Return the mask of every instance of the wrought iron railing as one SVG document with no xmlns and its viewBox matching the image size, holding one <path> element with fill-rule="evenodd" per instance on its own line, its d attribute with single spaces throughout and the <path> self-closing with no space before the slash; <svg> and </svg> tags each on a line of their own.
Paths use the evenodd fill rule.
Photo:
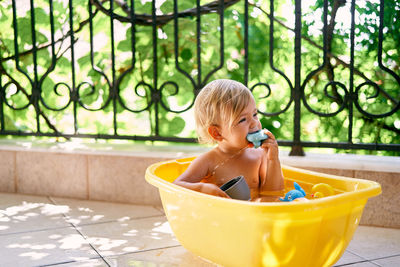
<svg viewBox="0 0 400 267">
<path fill-rule="evenodd" d="M 195 136 L 190 130 L 171 135 L 161 127 L 178 125 L 180 120 L 168 119 L 169 114 L 179 115 L 190 112 L 195 96 L 204 85 L 226 68 L 227 56 L 227 36 L 237 35 L 240 66 L 234 64 L 234 68 L 242 74 L 238 79 L 254 91 L 264 91 L 258 95 L 260 100 L 267 99 L 273 90 L 269 80 L 251 78 L 252 34 L 252 23 L 262 14 L 270 23 L 265 25 L 269 32 L 268 43 L 263 47 L 271 72 L 278 76 L 285 88 L 280 90 L 277 94 L 286 94 L 283 104 L 273 111 L 263 108 L 259 110 L 261 115 L 272 119 L 286 114 L 285 121 L 290 120 L 291 137 L 284 139 L 278 137 L 280 145 L 291 146 L 293 155 L 301 155 L 304 147 L 400 151 L 399 136 L 400 82 L 399 71 L 386 66 L 383 60 L 385 35 L 385 0 L 375 4 L 378 14 L 376 27 L 378 31 L 376 69 L 393 80 L 389 91 L 379 82 L 370 79 L 355 66 L 356 36 L 356 1 L 324 1 L 321 18 L 322 30 L 320 43 L 306 34 L 302 21 L 302 2 L 298 0 L 294 2 L 292 17 L 294 24 L 292 28 L 284 24 L 274 10 L 279 1 L 270 0 L 260 5 L 248 1 L 230 0 L 219 0 L 207 3 L 197 0 L 181 9 L 179 0 L 152 1 L 149 14 L 137 11 L 141 2 L 113 0 L 106 1 L 90 0 L 84 3 L 77 1 L 32 1 L 28 2 L 12 0 L 9 4 L 9 28 L 1 30 L 0 77 L 0 135 L 93 138 L 185 142 L 196 142 Z M 317 118 L 331 118 L 341 115 L 345 117 L 344 126 L 348 136 L 343 140 L 316 138 L 309 140 L 303 132 L 302 119 L 305 113 L 313 115 Z M 332 45 L 335 11 L 348 4 L 350 21 L 348 36 L 349 53 L 346 58 L 335 55 Z M 373 123 L 382 118 L 392 118 L 392 125 L 383 125 L 380 121 L 381 128 L 392 132 L 393 138 L 388 142 L 363 142 L 360 136 L 354 137 L 356 112 L 363 123 Z M 293 34 L 290 66 L 276 65 L 276 51 L 280 41 L 274 34 L 276 26 L 283 27 Z M 323 110 L 317 108 L 310 99 L 315 78 L 321 72 L 327 73 L 323 96 L 330 101 L 331 108 Z M 215 52 L 217 58 L 204 56 L 205 41 L 212 37 L 203 32 L 209 16 L 213 16 L 217 29 L 212 34 L 218 33 Z M 99 59 L 99 42 L 96 38 L 95 29 L 98 23 L 108 24 L 103 33 L 108 34 L 109 60 Z M 306 68 L 302 49 L 305 43 L 310 44 L 317 50 L 322 52 L 312 70 Z M 124 130 L 119 119 L 123 113 L 136 117 L 130 121 L 137 125 L 149 123 L 150 127 L 147 134 L 142 131 Z M 193 47 L 182 49 L 181 20 L 194 25 L 192 40 Z M 167 62 L 181 78 L 161 81 L 160 68 L 164 73 Z M 335 78 L 332 63 L 332 59 L 348 70 L 346 78 Z M 384 110 L 371 111 L 363 101 L 371 101 L 383 97 Z M 225 29 L 225 23 L 232 18 L 232 12 L 240 29 L 236 33 Z M 82 112 L 89 116 L 101 112 L 99 116 L 85 125 L 80 124 Z M 183 94 L 184 102 L 181 107 L 169 98 Z M 103 121 L 113 121 L 108 129 L 98 130 Z M 170 12 L 160 12 L 160 5 L 169 3 Z M 166 45 L 163 41 L 168 30 L 172 41 Z M 189 61 L 194 67 L 190 72 L 182 65 Z M 136 97 L 132 98 L 126 96 L 130 86 Z M 362 92 L 366 87 L 374 90 L 369 96 Z M 121 28 L 125 29 L 126 39 L 120 39 Z M 90 68 L 84 70 L 80 62 L 86 61 Z M 121 57 L 121 47 L 131 55 Z M 45 24 L 50 28 L 45 33 L 39 29 Z M 144 79 L 143 69 L 146 64 L 150 66 Z M 250 9 L 259 11 L 257 16 L 249 15 Z M 146 45 L 141 44 L 146 35 L 150 40 Z M 61 16 L 65 17 L 65 25 L 60 25 Z M 7 32 L 14 43 L 7 43 Z M 144 55 L 138 49 L 147 49 L 148 53 Z M 81 77 L 85 70 L 90 79 Z M 65 12 L 59 12 L 60 5 L 64 5 Z M 181 82 L 190 87 L 183 90 Z M 4 25 L 7 11 L 3 10 Z M 86 45 L 79 45 L 84 38 Z M 119 64 L 122 57 L 126 64 Z M 211 61 L 217 62 L 213 68 Z M 25 121 L 17 118 L 24 116 Z M 84 31 L 90 35 L 84 37 Z M 233 74 L 225 70 L 224 74 Z"/>
</svg>

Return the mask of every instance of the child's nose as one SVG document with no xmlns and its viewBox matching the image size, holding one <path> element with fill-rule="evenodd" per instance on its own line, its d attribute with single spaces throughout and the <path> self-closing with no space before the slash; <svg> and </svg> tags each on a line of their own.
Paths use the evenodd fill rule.
<svg viewBox="0 0 400 267">
<path fill-rule="evenodd" d="M 258 126 L 259 121 L 257 117 L 252 117 L 251 124 L 251 128 L 254 128 Z"/>
</svg>

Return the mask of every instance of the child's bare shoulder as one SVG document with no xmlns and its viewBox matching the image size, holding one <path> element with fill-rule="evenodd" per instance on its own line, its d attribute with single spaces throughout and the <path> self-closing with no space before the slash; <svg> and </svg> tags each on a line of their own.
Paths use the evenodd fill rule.
<svg viewBox="0 0 400 267">
<path fill-rule="evenodd" d="M 216 154 L 215 149 L 210 150 L 202 154 L 197 157 L 196 158 L 193 162 L 195 164 L 208 164 L 213 161 L 216 157 Z"/>
<path fill-rule="evenodd" d="M 196 158 L 191 164 L 193 168 L 198 169 L 207 170 L 207 173 L 214 169 L 215 165 L 215 162 L 219 162 L 220 160 L 218 157 L 217 153 L 215 148 L 202 154 L 197 157 Z"/>
<path fill-rule="evenodd" d="M 210 156 L 213 155 L 208 152 L 207 152 L 198 156 L 193 160 L 185 171 L 185 172 L 180 175 L 176 180 L 179 181 L 183 181 L 198 182 L 204 177 L 208 174 L 210 167 L 210 161 L 211 163 Z"/>
</svg>

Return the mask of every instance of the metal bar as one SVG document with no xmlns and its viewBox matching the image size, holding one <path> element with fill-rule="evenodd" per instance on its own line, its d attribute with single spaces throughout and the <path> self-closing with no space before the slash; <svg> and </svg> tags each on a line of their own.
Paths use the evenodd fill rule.
<svg viewBox="0 0 400 267">
<path fill-rule="evenodd" d="M 12 1 L 13 11 L 13 21 L 14 39 L 14 43 L 15 63 L 16 69 L 26 77 L 33 86 L 33 82 L 29 75 L 24 71 L 21 68 L 19 64 L 19 57 L 18 38 L 18 28 L 17 19 L 16 4 L 16 0 L 14 0 Z M 32 102 L 32 97 L 30 98 L 30 102 L 28 105 Z"/>
<path fill-rule="evenodd" d="M 201 23 L 200 4 L 200 0 L 196 0 L 196 37 L 197 49 L 196 54 L 197 52 L 197 84 L 200 88 L 202 87 L 202 83 L 201 62 Z"/>
<path fill-rule="evenodd" d="M 348 142 L 352 144 L 353 136 L 353 102 L 355 98 L 354 93 L 354 64 L 355 34 L 355 0 L 351 0 L 351 18 L 350 47 L 350 72 L 349 91 L 349 95 L 350 95 L 348 103 L 348 110 L 349 114 L 348 121 L 349 119 L 348 126 Z"/>
<path fill-rule="evenodd" d="M 291 151 L 290 150 L 290 155 L 302 156 L 305 155 L 302 147 L 301 138 L 301 100 L 302 96 L 301 85 L 301 13 L 301 0 L 295 0 L 295 43 L 294 47 L 295 53 L 295 71 L 294 94 L 294 131 L 293 140 L 294 144 Z"/>
<path fill-rule="evenodd" d="M 177 1 L 179 0 L 174 0 L 174 11 L 173 15 L 174 25 L 174 52 L 175 64 L 175 68 L 187 78 L 189 79 L 193 86 L 195 95 L 196 95 L 201 88 L 199 84 L 196 84 L 196 83 L 189 73 L 185 71 L 180 67 L 178 57 L 179 59 L 179 38 L 178 31 L 179 33 L 178 13 L 178 6 Z"/>
<path fill-rule="evenodd" d="M 157 81 L 158 83 L 158 66 L 157 45 L 157 26 L 156 5 L 156 0 L 152 0 L 152 20 L 153 48 L 153 82 L 152 99 L 154 102 L 154 109 L 155 115 L 154 113 L 155 125 L 155 135 L 159 137 L 159 124 L 158 113 L 159 103 L 158 86 Z"/>
<path fill-rule="evenodd" d="M 249 29 L 248 16 L 248 0 L 245 0 L 244 3 L 244 85 L 247 86 L 248 86 L 249 73 L 248 60 L 249 49 L 248 44 Z M 270 0 L 272 1 L 274 0 Z"/>
<path fill-rule="evenodd" d="M 104 71 L 97 67 L 94 61 L 94 48 L 93 41 L 94 43 L 93 24 L 93 19 L 92 6 L 90 0 L 89 1 L 89 20 L 90 54 L 90 58 L 91 66 L 93 70 L 104 78 L 109 88 L 109 92 L 112 92 L 113 82 L 112 80 L 111 83 L 109 79 L 107 76 L 104 72 Z M 97 111 L 105 109 L 109 104 L 112 99 L 112 94 L 110 93 L 107 99 L 100 108 L 91 108 L 83 103 L 82 99 L 80 97 L 79 90 L 81 86 L 88 83 L 92 90 L 89 94 L 92 94 L 96 88 L 96 85 L 83 81 L 85 82 L 82 82 L 78 85 L 76 90 L 77 94 L 77 101 L 81 107 L 82 107 L 87 110 L 92 111 Z"/>
<path fill-rule="evenodd" d="M 119 140 L 144 141 L 156 141 L 175 142 L 192 143 L 196 143 L 198 139 L 194 138 L 171 137 L 155 136 L 150 136 L 128 135 L 121 135 L 99 134 L 69 134 L 46 132 L 42 132 L 38 133 L 34 132 L 12 131 L 3 131 L 1 135 L 22 136 L 28 136 L 51 137 L 62 137 L 70 139 L 71 138 L 77 138 L 100 139 L 104 139 L 108 140 L 112 139 Z"/>
<path fill-rule="evenodd" d="M 121 97 L 120 92 L 120 85 L 123 79 L 135 69 L 136 59 L 136 18 L 135 11 L 134 0 L 130 0 L 130 21 L 131 43 L 131 66 L 121 73 L 115 83 L 115 87 L 116 99 L 122 107 L 124 109 L 132 111 L 125 105 L 124 101 Z"/>
<path fill-rule="evenodd" d="M 274 65 L 274 23 L 275 19 L 274 14 L 274 0 L 270 0 L 270 12 L 269 19 L 270 17 L 269 47 L 269 63 L 272 70 L 276 72 L 286 80 L 290 89 L 291 94 L 287 104 L 286 107 L 277 112 L 272 113 L 268 113 L 259 111 L 260 114 L 271 116 L 275 116 L 285 112 L 288 110 L 292 103 L 294 98 L 294 89 L 292 84 L 290 80 L 281 70 L 277 69 Z"/>
<path fill-rule="evenodd" d="M 16 4 L 16 0 L 12 0 L 13 18 L 13 23 L 14 39 L 15 67 L 20 73 L 21 73 L 28 79 L 31 86 L 33 89 L 33 83 L 34 83 L 31 78 L 26 72 L 21 69 L 19 62 L 19 58 L 18 37 L 18 28 L 17 17 Z M 21 107 L 10 107 L 15 110 L 21 110 L 26 108 L 33 103 L 33 97 L 31 93 L 30 97 L 27 92 L 28 103 Z M 8 106 L 5 98 L 4 100 Z"/>
<path fill-rule="evenodd" d="M 35 109 L 36 115 L 36 123 L 37 131 L 41 133 L 40 126 L 40 118 L 39 103 L 40 89 L 38 86 L 38 71 L 37 66 L 38 68 L 37 59 L 37 46 L 36 42 L 35 21 L 35 14 L 34 1 L 32 0 L 30 2 L 30 8 L 31 28 L 32 48 L 33 62 L 34 66 L 33 70 L 34 74 L 34 81 L 32 89 L 33 105 Z"/>
<path fill-rule="evenodd" d="M 73 105 L 73 113 L 74 129 L 74 133 L 77 134 L 78 132 L 78 127 L 77 106 L 78 98 L 77 94 L 76 83 L 75 61 L 75 52 L 74 47 L 75 39 L 74 41 L 73 20 L 73 5 L 72 0 L 70 0 L 69 3 L 69 18 L 70 32 L 71 54 L 71 78 L 72 86 L 71 91 L 72 89 Z M 88 0 L 89 8 L 90 12 L 89 17 L 90 15 L 90 19 L 92 19 L 91 15 L 92 16 L 90 0 Z"/>
<path fill-rule="evenodd" d="M 110 96 L 112 100 L 113 104 L 113 123 L 114 135 L 117 135 L 117 124 L 117 95 L 116 80 L 115 59 L 115 54 L 114 33 L 114 1 L 110 0 L 110 20 L 111 42 L 111 48 L 112 80 L 112 85 L 110 88 Z"/>
<path fill-rule="evenodd" d="M 348 150 L 346 149 L 361 150 L 376 150 L 395 151 L 399 152 L 400 150 L 400 144 L 391 144 L 369 143 L 356 143 L 338 142 L 334 143 L 328 142 L 304 142 L 305 141 L 301 142 L 302 146 L 310 148 L 328 148 L 343 149 Z M 278 144 L 281 146 L 293 146 L 295 142 L 287 141 L 282 141 L 278 140 Z"/>
</svg>

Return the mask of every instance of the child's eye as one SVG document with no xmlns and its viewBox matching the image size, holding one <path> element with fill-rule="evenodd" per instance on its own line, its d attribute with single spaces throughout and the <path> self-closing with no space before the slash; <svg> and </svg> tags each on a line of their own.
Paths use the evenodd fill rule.
<svg viewBox="0 0 400 267">
<path fill-rule="evenodd" d="M 246 118 L 241 118 L 243 119 L 240 119 L 238 123 L 241 123 L 246 121 Z"/>
<path fill-rule="evenodd" d="M 253 116 L 253 117 L 257 117 L 258 113 L 254 113 Z"/>
</svg>

